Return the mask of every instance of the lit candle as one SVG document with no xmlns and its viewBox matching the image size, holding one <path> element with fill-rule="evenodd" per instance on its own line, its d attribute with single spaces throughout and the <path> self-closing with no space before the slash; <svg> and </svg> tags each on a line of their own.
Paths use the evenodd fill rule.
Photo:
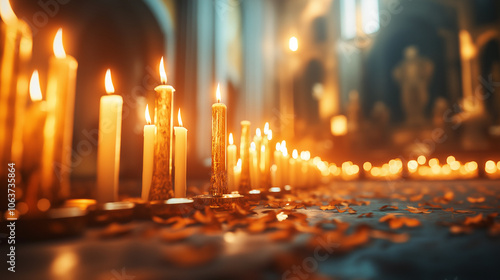
<svg viewBox="0 0 500 280">
<path fill-rule="evenodd" d="M 32 75 L 29 88 L 30 93 L 31 103 L 26 113 L 27 118 L 31 121 L 25 123 L 23 139 L 23 169 L 27 174 L 31 174 L 39 168 L 44 139 L 43 138 L 43 129 L 46 118 L 47 111 L 46 110 L 46 102 L 42 100 L 42 95 L 39 80 L 38 70 L 35 70 Z"/>
<path fill-rule="evenodd" d="M 286 142 L 287 141 L 283 140 L 280 147 L 281 149 L 282 154 L 281 161 L 282 159 L 281 168 L 282 170 L 280 171 L 281 175 L 281 182 L 283 185 L 287 185 L 290 183 L 289 180 L 289 161 L 290 157 L 288 153 L 288 150 L 286 146 Z"/>
<path fill-rule="evenodd" d="M 227 108 L 225 104 L 221 103 L 220 85 L 218 85 L 216 93 L 217 103 L 212 105 L 212 159 L 211 182 L 209 192 L 211 196 L 221 196 L 228 192 L 227 185 L 226 160 L 226 120 Z"/>
<path fill-rule="evenodd" d="M 240 182 L 241 170 L 242 163 L 241 159 L 238 159 L 237 163 L 233 170 L 234 172 L 234 180 L 235 186 L 239 186 Z"/>
<path fill-rule="evenodd" d="M 54 39 L 53 48 L 55 56 L 50 58 L 49 64 L 47 88 L 47 117 L 44 130 L 44 144 L 42 156 L 42 184 L 43 196 L 47 198 L 65 198 L 69 196 L 69 192 L 73 127 L 74 104 L 75 96 L 76 75 L 78 64 L 74 58 L 66 54 L 63 46 L 62 37 L 62 29 L 59 29 Z"/>
<path fill-rule="evenodd" d="M 251 185 L 253 189 L 258 188 L 259 184 L 258 160 L 258 159 L 256 146 L 254 142 L 251 142 L 249 153 L 250 161 L 250 169 Z"/>
<path fill-rule="evenodd" d="M 27 101 L 29 78 L 29 62 L 31 58 L 32 50 L 32 34 L 29 25 L 24 21 L 18 19 L 12 9 L 8 0 L 0 0 L 0 17 L 5 24 L 2 25 L 2 37 L 0 40 L 3 44 L 1 57 L 0 80 L 0 162 L 3 166 L 10 162 L 14 162 L 18 170 L 21 166 L 23 148 L 22 141 L 25 116 L 25 106 Z M 0 170 L 0 175 L 6 174 L 6 170 Z"/>
<path fill-rule="evenodd" d="M 108 69 L 105 76 L 105 87 L 107 95 L 102 96 L 100 100 L 99 127 L 97 165 L 97 203 L 104 203 L 118 200 L 119 170 L 120 160 L 121 134 L 122 118 L 122 112 L 123 100 L 121 96 L 113 94 L 115 92 L 111 76 L 110 70 Z"/>
<path fill-rule="evenodd" d="M 256 182 L 252 182 L 253 189 L 254 188 L 256 188 L 260 186 L 261 182 L 261 175 L 260 164 L 261 154 L 262 136 L 261 129 L 259 128 L 256 129 L 256 134 L 254 137 L 254 141 L 256 149 L 256 154 L 257 168 L 256 173 L 257 171 L 257 179 L 260 180 Z"/>
<path fill-rule="evenodd" d="M 159 69 L 162 85 L 157 86 L 155 89 L 156 94 L 155 103 L 155 120 L 156 130 L 154 150 L 154 154 L 153 177 L 150 190 L 149 200 L 166 200 L 173 197 L 172 185 L 170 169 L 171 163 L 171 143 L 173 131 L 173 94 L 175 90 L 172 86 L 166 85 L 167 81 L 167 78 L 162 57 L 160 62 Z"/>
<path fill-rule="evenodd" d="M 175 179 L 174 183 L 175 195 L 176 198 L 182 198 L 186 197 L 186 179 L 187 157 L 187 128 L 183 127 L 180 110 L 179 108 L 178 117 L 178 122 L 179 126 L 174 128 L 174 140 L 175 146 L 174 155 L 175 163 L 174 161 Z"/>
<path fill-rule="evenodd" d="M 298 152 L 295 148 L 292 153 L 292 158 L 289 159 L 290 173 L 289 171 L 290 179 L 290 185 L 295 186 L 299 185 L 298 184 L 298 178 L 299 172 L 298 174 L 299 169 L 296 167 L 300 167 L 300 162 L 298 162 Z"/>
<path fill-rule="evenodd" d="M 151 125 L 151 119 L 149 111 L 148 106 L 146 106 L 145 113 L 145 118 L 147 123 L 144 127 L 143 157 L 143 163 L 142 186 L 142 193 L 141 198 L 146 201 L 148 200 L 151 183 L 153 172 L 154 146 L 155 133 L 156 129 L 155 125 Z"/>
<path fill-rule="evenodd" d="M 249 154 L 250 144 L 250 127 L 251 123 L 248 121 L 241 121 L 241 130 L 240 153 L 240 157 L 242 161 L 242 167 L 239 188 L 239 193 L 242 194 L 248 193 L 251 189 L 250 166 L 250 158 Z"/>
<path fill-rule="evenodd" d="M 281 187 L 282 185 L 282 177 L 281 173 L 282 169 L 281 167 L 282 163 L 281 157 L 282 159 L 282 155 L 280 142 L 277 142 L 276 144 L 276 148 L 274 152 L 274 166 L 276 167 L 275 170 L 274 174 L 275 178 L 274 180 L 273 187 Z"/>
<path fill-rule="evenodd" d="M 235 185 L 234 170 L 235 165 L 236 167 L 237 159 L 237 148 L 234 144 L 233 134 L 231 132 L 229 135 L 229 144 L 227 148 L 227 156 L 228 162 L 227 160 L 228 166 L 227 165 L 228 179 L 228 189 L 229 193 L 234 192 L 232 191 L 237 191 L 236 183 Z"/>
</svg>

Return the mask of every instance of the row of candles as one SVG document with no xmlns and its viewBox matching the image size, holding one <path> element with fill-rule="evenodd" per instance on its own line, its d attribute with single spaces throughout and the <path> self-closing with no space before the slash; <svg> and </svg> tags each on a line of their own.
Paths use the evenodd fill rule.
<svg viewBox="0 0 500 280">
<path fill-rule="evenodd" d="M 216 92 L 217 102 L 212 105 L 212 173 L 210 195 L 217 196 L 234 192 L 245 194 L 265 187 L 310 186 L 338 178 L 349 180 L 358 179 L 363 169 L 367 178 L 397 179 L 403 177 L 403 163 L 401 159 L 394 159 L 381 166 L 374 166 L 367 161 L 361 168 L 352 162 L 345 162 L 338 166 L 316 157 L 312 158 L 310 152 L 287 148 L 286 141 L 276 141 L 274 150 L 271 145 L 273 136 L 267 122 L 262 132 L 258 127 L 251 143 L 250 121 L 242 121 L 239 154 L 232 134 L 227 137 L 230 145 L 226 145 L 227 106 L 221 102 L 219 86 Z M 34 131 L 43 136 L 40 160 L 40 183 L 42 196 L 51 199 L 69 197 L 69 175 L 71 167 L 71 152 L 77 61 L 65 53 L 62 41 L 62 29 L 59 29 L 54 39 L 54 55 L 49 61 L 46 101 L 42 100 L 38 74 L 34 71 L 29 87 L 32 101 L 29 115 L 41 119 L 43 131 Z M 144 128 L 143 173 L 142 196 L 143 200 L 163 200 L 172 197 L 186 197 L 187 129 L 183 127 L 179 110 L 178 117 L 179 126 L 173 127 L 174 88 L 166 84 L 167 80 L 162 57 L 159 69 L 162 84 L 155 87 L 154 125 L 147 106 L 145 114 L 148 123 Z M 2 80 L 0 130 L 4 132 L 0 140 L 2 163 L 6 157 L 20 164 L 25 157 L 15 156 L 28 148 L 29 144 L 19 148 L 17 121 L 23 120 L 24 112 L 22 95 L 25 76 L 20 73 L 16 79 L 8 75 L 26 63 L 31 55 L 31 35 L 25 23 L 17 18 L 10 8 L 2 7 L 1 16 L 5 23 L 7 36 L 14 36 L 13 40 L 6 39 L 2 63 Z M 97 169 L 97 202 L 118 201 L 118 190 L 123 98 L 115 93 L 109 68 L 105 76 L 105 87 L 107 94 L 100 99 Z M 408 173 L 410 178 L 437 179 L 473 178 L 478 176 L 478 164 L 472 161 L 463 164 L 451 156 L 447 158 L 446 164 L 440 165 L 438 159 L 430 159 L 426 165 L 425 156 L 407 162 Z M 485 173 L 492 178 L 500 177 L 500 164 L 490 160 L 485 164 Z M 15 100 L 13 124 L 4 115 L 12 111 L 10 100 Z"/>
</svg>

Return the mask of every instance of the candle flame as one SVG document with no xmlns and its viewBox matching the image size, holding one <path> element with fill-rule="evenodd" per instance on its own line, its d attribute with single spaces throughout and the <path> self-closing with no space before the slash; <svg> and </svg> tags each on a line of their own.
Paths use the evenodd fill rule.
<svg viewBox="0 0 500 280">
<path fill-rule="evenodd" d="M 281 143 L 281 147 L 286 147 L 286 142 L 284 139 Z"/>
<path fill-rule="evenodd" d="M 272 131 L 270 128 L 267 134 L 267 137 L 269 141 L 272 140 L 272 135 L 273 137 Z"/>
<path fill-rule="evenodd" d="M 112 80 L 111 75 L 110 69 L 107 69 L 105 77 L 105 88 L 107 93 L 110 94 L 115 92 L 115 91 Z"/>
<path fill-rule="evenodd" d="M 237 164 L 238 167 L 241 167 L 242 163 L 242 160 L 240 159 L 238 159 Z"/>
<path fill-rule="evenodd" d="M 268 135 L 269 130 L 271 130 L 269 128 L 269 124 L 270 123 L 266 122 L 264 128 L 264 135 Z"/>
<path fill-rule="evenodd" d="M 39 76 L 38 72 L 36 69 L 31 76 L 30 85 L 30 97 L 32 101 L 38 101 L 42 100 L 42 95 L 40 87 Z"/>
<path fill-rule="evenodd" d="M 178 116 L 178 122 L 180 127 L 184 126 L 183 125 L 181 117 L 181 112 L 179 107 Z"/>
<path fill-rule="evenodd" d="M 294 52 L 298 50 L 298 39 L 295 37 L 291 37 L 289 40 L 289 49 Z"/>
<path fill-rule="evenodd" d="M 167 77 L 165 69 L 163 56 L 162 55 L 161 60 L 159 66 L 159 71 L 162 85 L 167 83 Z"/>
<path fill-rule="evenodd" d="M 57 58 L 65 58 L 66 56 L 66 55 L 63 44 L 62 37 L 62 28 L 59 28 L 55 36 L 53 43 L 53 49 L 54 53 Z"/>
<path fill-rule="evenodd" d="M 10 24 L 17 22 L 17 17 L 12 9 L 12 7 L 9 0 L 0 0 L 1 1 L 0 6 L 0 16 L 5 23 Z"/>
<path fill-rule="evenodd" d="M 251 142 L 250 149 L 252 150 L 256 150 L 256 146 L 254 142 Z"/>
<path fill-rule="evenodd" d="M 256 131 L 256 136 L 261 137 L 261 132 L 260 128 L 257 128 Z"/>
<path fill-rule="evenodd" d="M 298 153 L 297 149 L 294 149 L 292 153 L 292 157 L 295 159 L 299 158 L 298 157 Z"/>
<path fill-rule="evenodd" d="M 145 118 L 148 125 L 152 124 L 151 123 L 150 113 L 149 112 L 148 106 L 147 104 L 145 111 Z"/>
<path fill-rule="evenodd" d="M 261 153 L 264 153 L 265 151 L 265 145 L 261 145 Z"/>
<path fill-rule="evenodd" d="M 218 84 L 216 92 L 216 98 L 218 103 L 222 102 L 221 101 L 221 95 L 220 88 L 220 84 Z"/>
<path fill-rule="evenodd" d="M 231 132 L 229 135 L 229 144 L 232 145 L 233 145 L 234 141 L 233 139 L 233 135 Z"/>
<path fill-rule="evenodd" d="M 279 146 L 281 146 L 279 142 L 277 142 L 276 145 L 276 151 L 281 151 L 281 147 Z"/>
</svg>

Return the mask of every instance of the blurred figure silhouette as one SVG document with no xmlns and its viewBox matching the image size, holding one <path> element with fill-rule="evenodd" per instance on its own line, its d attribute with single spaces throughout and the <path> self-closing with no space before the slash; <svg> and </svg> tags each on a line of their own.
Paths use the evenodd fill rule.
<svg viewBox="0 0 500 280">
<path fill-rule="evenodd" d="M 405 113 L 407 125 L 418 126 L 425 124 L 425 119 L 424 112 L 429 100 L 428 86 L 432 76 L 434 66 L 432 62 L 428 59 L 418 55 L 418 49 L 414 46 L 408 46 L 404 52 L 405 58 L 394 70 L 393 75 L 396 81 L 400 84 L 401 92 L 402 107 Z"/>
</svg>

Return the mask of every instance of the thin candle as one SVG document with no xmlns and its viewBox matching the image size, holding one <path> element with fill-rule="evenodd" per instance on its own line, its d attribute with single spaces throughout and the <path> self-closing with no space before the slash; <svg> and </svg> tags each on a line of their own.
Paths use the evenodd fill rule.
<svg viewBox="0 0 500 280">
<path fill-rule="evenodd" d="M 178 122 L 179 126 L 174 127 L 174 144 L 175 142 L 174 158 L 175 182 L 174 180 L 175 198 L 181 198 L 186 197 L 186 179 L 187 157 L 187 129 L 183 126 L 180 109 L 179 108 L 178 117 Z"/>
<path fill-rule="evenodd" d="M 162 56 L 160 63 L 159 69 L 162 85 L 157 86 L 155 89 L 156 94 L 155 105 L 156 103 L 155 116 L 156 134 L 155 139 L 154 156 L 153 177 L 149 196 L 149 200 L 166 200 L 173 197 L 171 174 L 170 170 L 171 162 L 171 155 L 173 127 L 173 94 L 175 90 L 172 86 L 166 85 L 167 81 L 167 77 Z"/>
<path fill-rule="evenodd" d="M 227 192 L 226 154 L 226 120 L 227 108 L 225 104 L 221 103 L 220 85 L 218 85 L 216 93 L 217 103 L 212 105 L 212 159 L 211 182 L 209 192 L 211 196 L 221 196 Z"/>
<path fill-rule="evenodd" d="M 66 54 L 63 44 L 63 30 L 59 29 L 54 39 L 53 46 L 54 56 L 50 58 L 49 63 L 47 90 L 47 117 L 44 129 L 44 145 L 42 157 L 42 192 L 44 197 L 51 199 L 63 199 L 69 197 L 69 192 L 73 127 L 74 105 L 75 97 L 76 75 L 78 64 L 74 58 Z"/>
<path fill-rule="evenodd" d="M 237 148 L 234 144 L 233 134 L 231 132 L 229 135 L 229 144 L 227 148 L 227 159 L 228 186 L 228 190 L 230 193 L 234 191 L 237 191 L 237 185 L 235 184 L 234 171 L 234 167 L 236 166 L 237 160 Z"/>
<path fill-rule="evenodd" d="M 113 94 L 115 91 L 112 80 L 110 69 L 107 69 L 105 77 L 105 87 L 107 95 L 102 96 L 100 102 L 99 125 L 98 150 L 97 159 L 97 203 L 104 203 L 118 200 L 119 169 L 120 161 L 121 136 L 122 114 L 123 100 L 121 96 Z"/>
<path fill-rule="evenodd" d="M 143 156 L 143 164 L 142 185 L 142 189 L 141 198 L 146 201 L 148 200 L 150 189 L 153 172 L 154 145 L 154 142 L 156 129 L 155 125 L 152 125 L 148 106 L 147 104 L 145 111 L 145 118 L 147 123 L 144 127 L 144 133 Z"/>
</svg>

